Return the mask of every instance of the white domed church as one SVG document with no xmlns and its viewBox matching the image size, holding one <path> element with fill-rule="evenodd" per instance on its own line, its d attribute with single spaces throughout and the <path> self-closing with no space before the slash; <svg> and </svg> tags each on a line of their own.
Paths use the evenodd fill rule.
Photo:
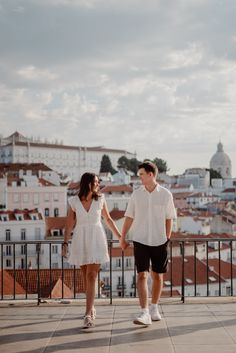
<svg viewBox="0 0 236 353">
<path fill-rule="evenodd" d="M 224 152 L 223 147 L 223 145 L 220 141 L 217 146 L 217 151 L 212 157 L 210 161 L 210 168 L 215 170 L 219 172 L 221 174 L 222 178 L 232 178 L 232 168 L 231 161 L 228 155 Z"/>
</svg>

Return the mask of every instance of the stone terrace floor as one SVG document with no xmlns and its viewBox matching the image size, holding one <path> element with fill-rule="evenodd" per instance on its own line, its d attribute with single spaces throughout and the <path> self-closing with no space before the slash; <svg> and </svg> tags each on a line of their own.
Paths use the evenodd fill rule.
<svg viewBox="0 0 236 353">
<path fill-rule="evenodd" d="M 160 308 L 163 318 L 160 322 L 156 322 L 148 327 L 137 326 L 131 322 L 139 311 L 137 299 L 129 300 L 123 299 L 117 300 L 111 305 L 102 299 L 97 299 L 97 312 L 96 327 L 86 331 L 81 328 L 84 309 L 84 302 L 80 300 L 76 303 L 65 304 L 57 302 L 45 303 L 38 306 L 34 303 L 0 303 L 0 350 L 4 353 L 23 353 L 27 352 L 36 353 L 63 352 L 106 353 L 150 353 L 154 352 L 165 353 L 236 353 L 236 298 L 229 298 L 205 299 L 194 298 L 186 300 L 185 304 L 173 299 L 162 299 Z"/>
</svg>

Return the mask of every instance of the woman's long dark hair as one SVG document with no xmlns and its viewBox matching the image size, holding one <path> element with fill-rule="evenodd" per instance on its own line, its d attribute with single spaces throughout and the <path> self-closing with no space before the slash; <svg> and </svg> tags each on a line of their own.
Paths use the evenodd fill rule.
<svg viewBox="0 0 236 353">
<path fill-rule="evenodd" d="M 90 191 L 90 184 L 92 188 L 93 188 L 95 181 L 96 174 L 94 173 L 89 173 L 87 172 L 83 174 L 80 181 L 80 187 L 78 195 L 81 201 L 82 199 L 87 197 Z M 93 198 L 98 201 L 98 197 L 101 195 L 96 191 L 94 191 L 92 195 L 92 199 Z"/>
</svg>

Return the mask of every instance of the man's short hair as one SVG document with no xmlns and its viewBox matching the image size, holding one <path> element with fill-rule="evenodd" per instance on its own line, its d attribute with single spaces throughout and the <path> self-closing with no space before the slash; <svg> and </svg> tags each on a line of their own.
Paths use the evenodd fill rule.
<svg viewBox="0 0 236 353">
<path fill-rule="evenodd" d="M 152 162 L 148 160 L 146 160 L 138 166 L 138 170 L 139 169 L 143 168 L 147 173 L 150 172 L 151 172 L 155 175 L 153 176 L 157 176 L 158 172 L 158 168 L 157 168 L 156 164 L 155 164 Z"/>
</svg>

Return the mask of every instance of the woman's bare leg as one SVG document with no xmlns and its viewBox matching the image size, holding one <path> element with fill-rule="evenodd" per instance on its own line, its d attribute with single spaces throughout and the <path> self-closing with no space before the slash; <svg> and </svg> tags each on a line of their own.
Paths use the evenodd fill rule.
<svg viewBox="0 0 236 353">
<path fill-rule="evenodd" d="M 86 310 L 85 315 L 90 315 L 91 317 L 91 312 L 93 309 L 94 308 L 95 294 L 96 281 L 100 266 L 99 264 L 89 264 L 87 265 L 86 266 Z"/>
</svg>

